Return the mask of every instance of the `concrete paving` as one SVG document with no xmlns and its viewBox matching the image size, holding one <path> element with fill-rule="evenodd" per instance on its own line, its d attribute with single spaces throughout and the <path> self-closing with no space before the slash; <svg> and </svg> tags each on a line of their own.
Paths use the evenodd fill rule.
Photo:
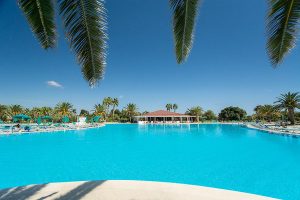
<svg viewBox="0 0 300 200">
<path fill-rule="evenodd" d="M 108 180 L 110 181 L 98 181 L 76 182 L 53 183 L 38 185 L 32 185 L 8 189 L 0 190 L 0 199 L 11 200 L 74 200 L 78 199 L 87 200 L 167 200 L 199 200 L 203 199 L 208 200 L 266 200 L 271 200 L 272 198 L 245 193 L 219 189 L 199 186 L 181 184 L 143 181 Z"/>
</svg>

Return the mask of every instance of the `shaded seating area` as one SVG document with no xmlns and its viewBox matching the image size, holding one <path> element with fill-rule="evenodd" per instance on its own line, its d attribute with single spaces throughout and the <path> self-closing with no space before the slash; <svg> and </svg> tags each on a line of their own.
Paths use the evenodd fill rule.
<svg viewBox="0 0 300 200">
<path fill-rule="evenodd" d="M 51 116 L 40 116 L 42 117 L 38 117 L 36 121 L 38 123 L 36 124 L 48 123 L 46 122 L 51 123 L 53 120 Z"/>
<path fill-rule="evenodd" d="M 92 118 L 92 122 L 96 122 L 94 123 L 100 122 L 101 116 L 95 116 Z"/>
<path fill-rule="evenodd" d="M 51 132 L 58 131 L 75 130 L 88 128 L 101 127 L 105 125 L 101 123 L 101 116 L 91 116 L 91 118 L 85 117 L 77 117 L 76 121 L 68 116 L 63 116 L 60 118 L 54 118 L 51 116 L 46 115 L 44 116 L 38 116 L 33 119 L 29 116 L 24 114 L 19 114 L 12 117 L 13 124 L 9 124 L 4 126 L 1 124 L 5 122 L 0 121 L 1 126 L 0 127 L 0 134 L 18 133 L 29 132 Z"/>
<path fill-rule="evenodd" d="M 159 111 L 150 112 L 143 115 L 137 116 L 135 116 L 136 120 L 140 123 L 190 123 L 195 121 L 196 119 L 196 117 L 194 116 L 183 114 L 173 112 L 162 110 L 157 110 Z"/>
<path fill-rule="evenodd" d="M 31 118 L 27 115 L 23 114 L 19 114 L 14 116 L 13 117 L 13 122 L 15 123 L 23 121 L 29 121 Z"/>
<path fill-rule="evenodd" d="M 68 116 L 64 116 L 62 119 L 62 122 L 65 123 L 69 123 L 70 121 L 69 117 Z"/>
</svg>

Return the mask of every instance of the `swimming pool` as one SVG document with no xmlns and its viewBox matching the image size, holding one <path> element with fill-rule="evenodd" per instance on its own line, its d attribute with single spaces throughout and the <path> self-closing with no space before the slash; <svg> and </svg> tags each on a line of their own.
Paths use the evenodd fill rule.
<svg viewBox="0 0 300 200">
<path fill-rule="evenodd" d="M 300 138 L 295 138 L 269 134 L 235 125 L 210 124 L 206 125 L 153 125 L 120 124 L 116 125 L 109 125 L 99 128 L 76 131 L 14 135 L 0 135 L 0 188 L 39 183 L 87 180 L 125 179 L 173 182 L 199 185 L 234 190 L 285 199 L 300 199 Z"/>
</svg>

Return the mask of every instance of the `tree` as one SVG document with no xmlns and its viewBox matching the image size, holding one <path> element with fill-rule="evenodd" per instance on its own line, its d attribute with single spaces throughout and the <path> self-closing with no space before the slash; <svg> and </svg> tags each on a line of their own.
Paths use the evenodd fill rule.
<svg viewBox="0 0 300 200">
<path fill-rule="evenodd" d="M 245 117 L 247 118 L 243 119 L 248 122 L 252 122 L 253 120 L 253 116 L 249 115 Z"/>
<path fill-rule="evenodd" d="M 106 28 L 106 11 L 104 7 L 103 1 L 97 0 L 58 0 L 59 12 L 62 18 L 67 38 L 70 44 L 71 49 L 75 52 L 78 61 L 81 66 L 81 69 L 83 76 L 88 82 L 90 86 L 95 86 L 99 80 L 103 78 L 105 65 L 106 65 L 106 51 L 107 47 L 106 43 L 107 39 Z M 18 0 L 19 7 L 23 12 L 34 34 L 44 49 L 54 48 L 56 46 L 57 38 L 55 20 L 55 8 L 54 1 L 50 0 Z"/>
<path fill-rule="evenodd" d="M 122 113 L 119 109 L 115 109 L 114 112 L 114 116 L 113 121 L 120 121 L 120 120 Z"/>
<path fill-rule="evenodd" d="M 192 47 L 193 42 L 195 25 L 198 9 L 198 7 L 200 0 L 168 0 L 170 1 L 170 5 L 173 12 L 173 31 L 175 40 L 175 51 L 176 55 L 177 63 L 183 63 L 187 58 L 189 54 Z"/>
<path fill-rule="evenodd" d="M 177 108 L 178 110 L 178 105 L 177 104 L 173 104 L 172 107 L 174 112 L 176 112 Z"/>
<path fill-rule="evenodd" d="M 41 109 L 37 107 L 34 107 L 31 109 L 30 116 L 34 119 L 38 118 L 41 114 Z"/>
<path fill-rule="evenodd" d="M 173 106 L 173 105 L 169 103 L 165 105 L 167 106 L 166 107 L 167 111 L 171 111 L 171 110 Z"/>
<path fill-rule="evenodd" d="M 80 115 L 81 116 L 85 116 L 85 117 L 89 116 L 89 111 L 82 109 L 81 108 Z"/>
<path fill-rule="evenodd" d="M 199 106 L 195 106 L 197 107 L 193 107 L 187 110 L 186 114 L 194 116 L 196 116 L 196 118 L 197 122 L 201 121 L 199 120 L 202 115 L 203 111 L 203 109 Z"/>
<path fill-rule="evenodd" d="M 272 105 L 259 105 L 254 108 L 255 113 L 254 118 L 260 120 L 272 121 L 276 121 L 276 120 L 280 119 L 281 115 L 280 110 L 276 107 Z"/>
<path fill-rule="evenodd" d="M 295 124 L 295 118 L 294 116 L 295 112 L 295 108 L 300 108 L 300 96 L 298 92 L 294 93 L 289 92 L 285 94 L 281 94 L 281 96 L 277 98 L 277 101 L 273 103 L 275 103 L 277 108 L 282 109 L 286 109 L 288 114 L 288 118 L 292 125 Z"/>
<path fill-rule="evenodd" d="M 129 122 L 130 120 L 126 110 L 126 107 L 124 107 L 121 111 L 119 115 L 119 120 L 122 122 Z"/>
<path fill-rule="evenodd" d="M 256 113 L 259 112 L 259 111 L 262 107 L 262 105 L 257 105 L 254 109 L 254 110 Z"/>
<path fill-rule="evenodd" d="M 129 118 L 130 122 L 132 122 L 132 118 L 135 116 L 138 111 L 138 109 L 136 105 L 137 104 L 130 103 L 125 107 L 125 111 L 127 115 Z"/>
<path fill-rule="evenodd" d="M 148 111 L 144 111 L 140 114 L 144 115 L 150 113 Z"/>
<path fill-rule="evenodd" d="M 71 103 L 65 102 L 61 102 L 63 103 L 58 103 L 55 108 L 55 111 L 61 116 L 71 116 L 73 113 L 73 105 Z"/>
<path fill-rule="evenodd" d="M 3 105 L 0 104 L 0 120 L 4 120 L 5 117 L 6 119 L 7 109 L 8 109 L 7 106 Z"/>
<path fill-rule="evenodd" d="M 110 113 L 109 112 L 109 109 L 112 104 L 113 99 L 110 97 L 105 97 L 102 102 L 102 105 L 105 106 L 106 114 Z"/>
<path fill-rule="evenodd" d="M 105 106 L 101 104 L 97 104 L 94 106 L 94 110 L 92 111 L 94 111 L 94 115 L 100 116 L 104 116 L 105 118 L 106 114 Z"/>
<path fill-rule="evenodd" d="M 40 109 L 40 113 L 44 116 L 50 116 L 52 114 L 53 110 L 51 107 L 41 107 Z"/>
<path fill-rule="evenodd" d="M 112 119 L 114 119 L 115 109 L 119 104 L 119 102 L 118 98 L 113 98 L 111 103 L 112 103 L 113 108 L 112 109 Z"/>
<path fill-rule="evenodd" d="M 26 115 L 30 115 L 30 109 L 28 108 L 24 108 L 22 112 L 22 113 Z"/>
<path fill-rule="evenodd" d="M 72 110 L 72 114 L 77 115 L 77 111 L 74 107 Z"/>
<path fill-rule="evenodd" d="M 211 110 L 207 110 L 203 115 L 204 119 L 209 121 L 214 120 L 218 119 L 217 118 L 217 117 L 213 111 Z"/>
<path fill-rule="evenodd" d="M 296 40 L 298 35 L 299 22 L 300 16 L 300 2 L 296 0 L 268 0 L 269 6 L 268 10 L 267 23 L 267 51 L 271 62 L 275 67 L 282 62 L 285 56 L 293 49 L 296 44 Z"/>
<path fill-rule="evenodd" d="M 244 119 L 247 115 L 246 111 L 238 107 L 234 107 L 230 106 L 231 107 L 227 107 L 222 110 L 221 111 L 219 114 L 219 120 L 224 121 L 240 121 Z"/>
<path fill-rule="evenodd" d="M 295 112 L 295 121 L 300 121 L 300 112 Z"/>
<path fill-rule="evenodd" d="M 102 0 L 58 0 L 59 15 L 61 15 L 67 38 L 70 44 L 70 48 L 75 52 L 77 59 L 80 65 L 83 76 L 88 82 L 90 86 L 95 86 L 103 77 L 106 64 L 107 38 L 107 33 L 106 10 Z M 36 38 L 44 49 L 55 48 L 57 41 L 57 34 L 55 20 L 55 8 L 54 1 L 50 0 L 18 0 L 19 7 L 23 12 Z M 193 42 L 196 19 L 200 0 L 169 0 L 171 9 L 173 13 L 173 30 L 175 42 L 175 48 L 176 58 L 178 63 L 183 63 L 189 55 Z"/>
<path fill-rule="evenodd" d="M 8 107 L 8 112 L 11 117 L 16 116 L 14 115 L 21 114 L 23 111 L 23 107 L 20 105 L 12 105 Z"/>
</svg>

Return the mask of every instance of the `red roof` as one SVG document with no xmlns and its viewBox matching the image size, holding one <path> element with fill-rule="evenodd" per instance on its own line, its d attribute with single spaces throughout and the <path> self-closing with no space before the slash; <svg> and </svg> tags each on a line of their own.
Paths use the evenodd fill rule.
<svg viewBox="0 0 300 200">
<path fill-rule="evenodd" d="M 168 111 L 164 110 L 157 110 L 159 111 L 150 112 L 141 116 L 146 117 L 179 117 L 186 116 L 188 117 L 189 115 L 182 114 Z"/>
</svg>

